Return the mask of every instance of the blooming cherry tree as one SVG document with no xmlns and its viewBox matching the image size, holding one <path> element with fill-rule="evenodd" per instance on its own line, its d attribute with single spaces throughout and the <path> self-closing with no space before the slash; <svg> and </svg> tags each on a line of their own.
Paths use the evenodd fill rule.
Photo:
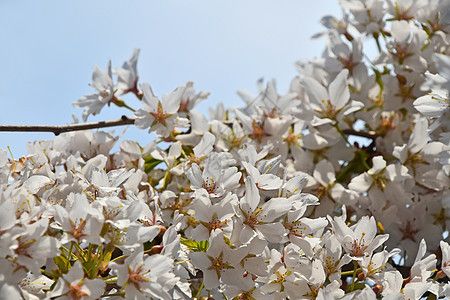
<svg viewBox="0 0 450 300">
<path fill-rule="evenodd" d="M 237 91 L 245 103 L 244 107 L 225 108 L 222 103 L 211 109 L 209 119 L 194 107 L 209 96 L 209 91 L 196 92 L 191 81 L 160 97 L 138 75 L 138 48 L 120 68 L 113 69 L 110 60 L 105 71 L 95 66 L 91 85 L 97 92 L 80 98 L 73 105 L 82 109 L 83 122 L 112 104 L 134 113 L 116 120 L 60 126 L 36 126 L 31 129 L 53 131 L 56 139 L 28 143 L 28 155 L 15 159 L 4 150 L 0 150 L 0 299 L 403 299 L 450 298 L 450 252 L 448 243 L 450 226 L 450 57 L 450 1 L 340 0 L 344 17 L 325 16 L 321 21 L 327 30 L 314 36 L 328 39 L 322 57 L 296 63 L 298 73 L 285 94 L 278 93 L 274 81 L 259 83 L 259 93 L 254 95 L 242 89 Z M 117 135 L 100 127 L 131 125 L 149 132 L 151 139 L 146 146 L 128 139 L 118 142 L 127 131 Z M 121 97 L 127 94 L 135 95 L 141 108 L 132 108 Z M 372 41 L 379 52 L 373 58 L 365 48 Z M 19 126 L 0 126 L 0 130 L 24 130 Z"/>
</svg>

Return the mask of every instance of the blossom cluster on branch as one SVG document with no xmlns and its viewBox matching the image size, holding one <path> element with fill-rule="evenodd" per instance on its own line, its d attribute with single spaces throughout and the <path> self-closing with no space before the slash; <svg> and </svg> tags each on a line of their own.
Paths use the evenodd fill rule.
<svg viewBox="0 0 450 300">
<path fill-rule="evenodd" d="M 194 108 L 209 96 L 209 92 L 196 92 L 191 81 L 159 97 L 146 82 L 140 84 L 137 70 L 138 50 L 120 68 L 112 69 L 109 61 L 106 71 L 95 66 L 91 85 L 97 92 L 78 99 L 73 106 L 83 109 L 82 120 L 100 113 L 105 106 L 113 104 L 134 112 L 122 122 L 152 133 L 155 138 L 146 146 L 132 140 L 122 140 L 116 153 L 111 150 L 123 134 L 98 130 L 70 131 L 70 126 L 52 140 L 28 143 L 28 155 L 16 160 L 0 149 L 0 299 L 368 299 L 413 299 L 450 297 L 450 247 L 447 242 L 450 226 L 450 0 L 341 0 L 343 19 L 327 16 L 321 20 L 327 30 L 314 36 L 328 39 L 327 45 L 320 58 L 296 63 L 299 75 L 292 79 L 289 91 L 284 96 L 277 92 L 275 82 L 259 83 L 259 92 L 256 96 L 244 90 L 237 91 L 245 103 L 244 107 L 225 109 L 221 103 L 209 111 L 209 119 Z M 143 106 L 134 110 L 123 99 L 123 94 L 134 94 Z M 362 48 L 372 41 L 378 50 L 376 57 L 368 57 Z"/>
</svg>

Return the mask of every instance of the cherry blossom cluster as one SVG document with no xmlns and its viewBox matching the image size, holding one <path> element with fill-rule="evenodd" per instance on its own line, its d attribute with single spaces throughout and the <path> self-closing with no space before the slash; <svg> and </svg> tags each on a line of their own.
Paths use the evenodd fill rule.
<svg viewBox="0 0 450 300">
<path fill-rule="evenodd" d="M 78 99 L 73 106 L 83 109 L 83 121 L 112 104 L 132 112 L 135 127 L 152 133 L 146 146 L 110 131 L 90 130 L 63 133 L 53 139 L 28 143 L 28 155 L 16 160 L 6 150 L 0 150 L 0 299 L 395 299 L 450 298 L 450 247 L 448 242 L 450 222 L 450 0 L 339 0 L 343 10 L 342 19 L 326 15 L 321 21 L 327 30 L 314 36 L 328 40 L 321 58 L 295 63 L 300 75 L 293 78 L 288 92 L 279 95 L 274 81 L 259 81 L 259 94 L 253 95 L 244 89 L 237 92 L 246 104 L 242 107 L 224 108 L 222 103 L 209 110 L 209 119 L 194 107 L 209 96 L 209 92 L 196 92 L 191 81 L 162 96 L 155 95 L 149 83 L 139 83 L 137 68 L 139 49 L 118 69 L 94 67 L 91 86 L 97 91 Z M 126 103 L 124 95 L 136 95 L 141 107 L 135 110 Z M 372 45 L 378 53 L 372 58 L 363 49 Z"/>
</svg>

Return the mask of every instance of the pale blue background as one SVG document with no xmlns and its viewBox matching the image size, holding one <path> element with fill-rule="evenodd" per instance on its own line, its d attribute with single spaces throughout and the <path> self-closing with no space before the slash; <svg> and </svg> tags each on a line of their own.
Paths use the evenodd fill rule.
<svg viewBox="0 0 450 300">
<path fill-rule="evenodd" d="M 198 108 L 203 112 L 220 101 L 228 106 L 242 104 L 235 91 L 239 88 L 245 88 L 256 93 L 256 80 L 262 76 L 266 80 L 276 79 L 279 92 L 285 93 L 292 78 L 298 74 L 293 65 L 295 61 L 321 56 L 326 40 L 310 40 L 313 34 L 325 30 L 319 22 L 322 15 L 331 14 L 340 17 L 341 13 L 337 0 L 299 0 L 271 1 L 261 0 L 157 1 L 79 0 L 75 1 L 49 0 L 0 0 L 0 59 L 0 124 L 56 125 L 70 123 L 72 112 L 81 117 L 82 110 L 73 108 L 72 103 L 83 95 L 95 92 L 87 83 L 91 83 L 92 67 L 97 64 L 105 70 L 108 59 L 112 59 L 113 68 L 118 67 L 131 56 L 134 48 L 141 48 L 138 66 L 141 81 L 149 82 L 157 95 L 168 92 L 190 80 L 194 80 L 197 90 L 209 90 L 212 96 Z M 10 133 L 0 132 L 0 149 L 10 146 L 16 158 L 26 153 L 26 141 L 53 138 L 52 133 Z M 115 119 L 128 111 L 105 107 L 99 117 L 90 117 L 88 121 Z M 146 132 L 131 128 L 124 137 L 138 140 L 144 145 L 150 140 Z M 129 104 L 138 109 L 139 103 L 133 99 Z M 116 134 L 124 128 L 118 126 Z"/>
</svg>

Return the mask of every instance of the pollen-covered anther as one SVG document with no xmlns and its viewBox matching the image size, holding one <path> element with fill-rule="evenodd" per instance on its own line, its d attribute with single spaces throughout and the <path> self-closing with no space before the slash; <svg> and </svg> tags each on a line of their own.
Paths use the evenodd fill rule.
<svg viewBox="0 0 450 300">
<path fill-rule="evenodd" d="M 68 296 L 73 299 L 81 299 L 86 296 L 90 296 L 87 293 L 82 290 L 82 284 L 78 284 L 74 285 L 70 285 L 69 291 L 67 295 Z"/>
<path fill-rule="evenodd" d="M 205 180 L 203 180 L 203 184 L 204 188 L 209 192 L 207 193 L 214 193 L 214 192 L 216 189 L 216 181 L 215 183 L 214 178 L 208 178 Z"/>
<path fill-rule="evenodd" d="M 157 112 L 150 111 L 149 114 L 150 114 L 155 118 L 155 122 L 160 123 L 164 125 L 166 125 L 166 120 L 169 115 L 164 113 L 161 102 L 158 102 Z"/>
<path fill-rule="evenodd" d="M 143 266 L 141 265 L 140 267 L 135 270 L 132 270 L 129 266 L 129 269 L 128 282 L 132 284 L 138 289 L 139 289 L 139 285 L 143 282 L 147 282 L 150 280 L 144 276 L 143 275 L 151 271 L 143 272 L 142 271 Z"/>
</svg>

